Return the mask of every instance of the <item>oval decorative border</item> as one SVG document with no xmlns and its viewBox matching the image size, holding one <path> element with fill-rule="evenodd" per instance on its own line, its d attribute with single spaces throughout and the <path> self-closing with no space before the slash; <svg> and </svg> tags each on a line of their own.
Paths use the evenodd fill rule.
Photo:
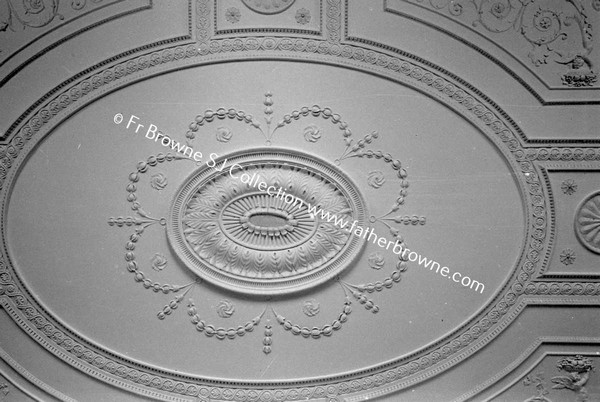
<svg viewBox="0 0 600 402">
<path fill-rule="evenodd" d="M 78 367 L 88 361 L 86 372 L 139 393 L 147 394 L 147 388 L 181 394 L 217 399 L 240 393 L 240 398 L 271 400 L 289 400 L 326 397 L 335 399 L 340 395 L 360 392 L 395 382 L 394 389 L 404 388 L 417 373 L 428 370 L 417 377 L 419 382 L 457 363 L 490 341 L 515 318 L 520 310 L 515 304 L 520 296 L 537 292 L 532 276 L 539 268 L 541 254 L 545 247 L 549 223 L 543 187 L 536 168 L 526 158 L 523 146 L 510 128 L 514 123 L 500 108 L 475 89 L 456 77 L 442 78 L 443 70 L 430 64 L 429 68 L 440 71 L 435 73 L 413 61 L 405 53 L 390 55 L 381 51 L 353 45 L 342 45 L 303 39 L 266 37 L 213 41 L 209 44 L 180 46 L 131 58 L 107 68 L 71 86 L 67 86 L 26 121 L 8 146 L 0 147 L 0 165 L 7 174 L 0 177 L 4 195 L 3 210 L 9 196 L 5 183 L 15 179 L 15 167 L 26 158 L 18 156 L 23 148 L 29 150 L 33 144 L 28 142 L 38 131 L 49 132 L 54 124 L 45 125 L 58 115 L 64 120 L 70 112 L 94 100 L 89 98 L 75 106 L 78 100 L 93 92 L 94 99 L 128 84 L 179 68 L 215 63 L 221 61 L 247 61 L 257 59 L 310 61 L 355 69 L 391 80 L 413 88 L 441 102 L 475 125 L 495 143 L 517 175 L 520 188 L 526 200 L 528 221 L 525 247 L 513 275 L 494 299 L 477 316 L 435 344 L 414 354 L 384 364 L 377 367 L 314 382 L 301 380 L 285 383 L 256 383 L 257 389 L 247 389 L 248 383 L 236 384 L 230 382 L 208 383 L 196 378 L 182 378 L 175 373 L 152 369 L 143 373 L 139 371 L 144 369 L 110 353 L 105 357 L 90 349 L 97 349 L 88 341 L 81 339 L 85 347 L 67 336 L 70 342 L 58 341 L 66 337 L 62 331 L 48 331 L 47 337 L 51 344 L 40 342 L 58 356 Z M 18 290 L 18 274 L 12 267 L 4 240 L 4 257 L 8 262 L 8 267 L 2 266 L 0 273 L 13 273 L 16 277 L 9 294 L 3 287 L 0 298 L 6 293 L 18 309 L 29 311 L 28 320 L 38 328 L 55 327 L 38 313 L 43 310 L 26 290 L 27 299 Z M 277 391 L 263 390 L 269 386 L 301 387 Z M 244 60 L 232 52 L 249 52 Z M 569 294 L 570 289 L 561 286 L 558 294 Z M 600 286 L 596 287 L 586 294 L 599 294 Z M 496 113 L 482 103 L 489 103 Z M 8 299 L 1 298 L 6 308 Z M 18 313 L 12 317 L 19 323 Z M 199 55 L 206 60 L 195 60 Z"/>
</svg>

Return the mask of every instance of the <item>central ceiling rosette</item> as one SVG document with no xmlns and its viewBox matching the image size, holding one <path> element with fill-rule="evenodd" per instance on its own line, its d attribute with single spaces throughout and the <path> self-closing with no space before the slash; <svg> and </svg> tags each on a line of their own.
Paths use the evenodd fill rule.
<svg viewBox="0 0 600 402">
<path fill-rule="evenodd" d="M 163 321 L 184 303 L 196 332 L 222 340 L 242 337 L 264 321 L 263 353 L 271 353 L 272 319 L 291 335 L 314 339 L 332 336 L 348 321 L 353 299 L 374 315 L 381 309 L 369 295 L 396 287 L 407 267 L 408 257 L 393 250 L 406 246 L 397 224 L 424 226 L 426 217 L 414 215 L 400 215 L 409 186 L 406 169 L 393 155 L 370 147 L 380 136 L 375 130 L 356 140 L 347 123 L 330 108 L 301 106 L 275 121 L 272 94 L 267 92 L 264 99 L 264 116 L 261 120 L 242 110 L 231 108 L 206 109 L 190 123 L 185 145 L 169 138 L 169 147 L 178 152 L 152 155 L 137 164 L 126 188 L 134 216 L 109 217 L 108 225 L 134 228 L 126 248 L 127 269 L 145 289 L 175 295 L 156 315 Z M 264 136 L 264 146 L 221 154 L 211 153 L 207 161 L 199 160 L 193 152 L 194 140 L 216 121 L 237 121 Z M 340 307 L 337 315 L 316 326 L 303 326 L 281 314 L 281 303 L 312 292 L 319 293 L 327 282 L 339 284 Z M 255 317 L 237 325 L 220 326 L 207 320 L 204 303 L 193 300 L 201 289 L 234 298 L 240 295 L 246 304 L 250 296 L 264 298 L 266 305 Z M 342 147 L 331 163 L 312 153 L 272 146 L 280 129 L 306 119 L 312 120 L 300 133 L 308 144 L 315 146 L 332 129 L 325 129 L 315 120 L 328 121 L 340 135 Z M 189 283 L 155 280 L 169 262 L 164 252 L 156 252 L 151 259 L 155 273 L 143 272 L 138 247 L 159 228 L 164 229 L 172 254 L 180 263 L 175 265 L 196 277 Z M 194 168 L 174 191 L 167 210 L 158 214 L 142 205 L 137 191 L 145 180 L 157 193 L 169 188 L 169 177 L 156 169 L 193 162 Z M 387 263 L 381 252 L 362 253 L 370 241 L 374 247 L 395 247 L 389 251 L 393 267 L 386 275 L 378 275 L 378 280 L 356 282 L 348 280 L 351 274 L 361 273 L 360 260 L 367 262 L 370 268 L 379 270 Z M 397 195 L 387 213 L 369 211 L 363 195 L 394 185 Z M 346 172 L 346 166 L 352 158 L 369 167 L 361 188 Z M 213 138 L 220 143 L 228 143 L 237 137 L 228 126 L 218 125 Z M 222 299 L 217 308 L 218 317 L 229 318 L 236 310 L 230 299 Z M 303 313 L 312 318 L 320 312 L 320 303 L 312 299 L 303 303 Z M 384 226 L 392 237 L 390 241 L 374 231 L 368 224 Z"/>
<path fill-rule="evenodd" d="M 220 286 L 250 294 L 278 294 L 296 292 L 321 283 L 341 272 L 358 253 L 365 240 L 351 235 L 347 229 L 355 219 L 360 224 L 364 222 L 364 204 L 354 184 L 337 169 L 313 157 L 294 151 L 268 149 L 241 153 L 216 164 L 220 169 L 204 167 L 193 173 L 186 181 L 176 196 L 171 215 L 169 237 L 180 258 L 200 277 Z M 338 217 L 337 221 L 324 218 L 319 211 Z"/>
</svg>

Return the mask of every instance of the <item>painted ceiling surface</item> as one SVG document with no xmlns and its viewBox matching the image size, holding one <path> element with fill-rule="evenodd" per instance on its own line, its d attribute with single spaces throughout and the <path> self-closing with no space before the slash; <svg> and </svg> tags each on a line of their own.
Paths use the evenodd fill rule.
<svg viewBox="0 0 600 402">
<path fill-rule="evenodd" d="M 0 194 L 2 198 L 0 269 L 0 400 L 329 401 L 389 400 L 394 401 L 591 401 L 600 399 L 598 313 L 600 286 L 600 87 L 594 29 L 600 22 L 598 1 L 269 0 L 119 1 L 0 0 Z"/>
</svg>

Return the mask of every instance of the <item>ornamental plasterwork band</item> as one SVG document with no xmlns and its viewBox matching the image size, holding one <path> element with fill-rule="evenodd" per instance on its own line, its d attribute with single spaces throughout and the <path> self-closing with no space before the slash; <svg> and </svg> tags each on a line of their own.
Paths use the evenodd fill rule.
<svg viewBox="0 0 600 402">
<path fill-rule="evenodd" d="M 433 11 L 442 13 L 481 33 L 491 35 L 507 32 L 518 32 L 522 40 L 529 44 L 528 60 L 533 66 L 538 67 L 551 63 L 561 67 L 560 78 L 563 86 L 577 88 L 599 86 L 597 68 L 592 60 L 593 42 L 592 13 L 600 12 L 600 2 L 596 0 L 585 1 L 571 0 L 559 4 L 550 0 L 532 1 L 522 0 L 518 1 L 502 0 L 410 0 L 425 6 Z"/>
<path fill-rule="evenodd" d="M 74 0 L 70 1 L 48 0 L 31 1 L 27 0 L 0 0 L 0 67 L 7 67 L 9 62 L 20 63 L 4 71 L 0 77 L 0 88 L 12 79 L 24 68 L 37 60 L 53 48 L 63 43 L 68 43 L 69 39 L 95 25 L 118 19 L 136 12 L 152 8 L 152 0 L 134 1 L 108 0 Z M 34 44 L 46 37 L 52 32 L 60 32 L 60 40 L 44 47 L 39 47 Z M 110 17 L 101 17 L 108 8 Z M 82 22 L 92 15 L 91 22 Z"/>
<path fill-rule="evenodd" d="M 398 159 L 371 146 L 380 137 L 376 131 L 356 141 L 347 123 L 331 109 L 317 105 L 300 107 L 274 122 L 274 102 L 271 92 L 264 97 L 264 116 L 261 120 L 241 110 L 221 108 L 205 111 L 196 117 L 186 135 L 188 146 L 192 147 L 197 136 L 227 143 L 234 134 L 230 129 L 214 126 L 229 120 L 241 122 L 251 126 L 270 145 L 276 141 L 278 129 L 288 125 L 301 125 L 305 117 L 317 117 L 340 134 L 340 154 L 333 166 L 314 156 L 295 151 L 270 147 L 237 152 L 217 159 L 212 167 L 201 164 L 177 190 L 171 210 L 159 213 L 145 210 L 136 192 L 161 164 L 181 161 L 196 164 L 192 158 L 170 153 L 149 156 L 147 160 L 138 163 L 135 171 L 130 174 L 126 192 L 134 216 L 111 217 L 108 222 L 111 226 L 131 228 L 133 232 L 125 248 L 126 267 L 137 282 L 156 293 L 175 294 L 174 298 L 156 314 L 162 321 L 185 301 L 192 324 L 199 333 L 220 339 L 234 339 L 251 331 L 262 321 L 266 321 L 263 351 L 270 354 L 274 346 L 271 319 L 293 334 L 314 338 L 333 335 L 348 319 L 353 299 L 375 314 L 380 310 L 368 294 L 389 289 L 400 282 L 408 256 L 398 256 L 393 270 L 387 277 L 375 278 L 371 283 L 351 284 L 339 278 L 364 246 L 366 238 L 354 235 L 317 213 L 309 212 L 303 205 L 315 205 L 345 221 L 365 225 L 366 204 L 357 186 L 343 174 L 343 162 L 352 158 L 365 158 L 386 169 L 387 175 L 378 170 L 364 178 L 366 184 L 378 189 L 387 180 L 396 184 L 398 193 L 387 214 L 381 217 L 370 216 L 369 221 L 388 229 L 400 246 L 405 245 L 399 229 L 391 225 L 405 221 L 402 215 L 393 216 L 404 206 L 408 186 L 407 173 Z M 253 319 L 228 328 L 216 327 L 206 322 L 199 314 L 193 299 L 194 292 L 201 291 L 201 282 L 206 280 L 228 291 L 257 296 L 265 296 L 267 301 L 263 309 Z M 310 289 L 330 279 L 338 280 L 342 292 L 340 314 L 318 327 L 303 327 L 286 320 L 277 304 L 278 296 Z M 198 281 L 188 284 L 165 284 L 148 279 L 135 249 L 148 228 L 155 225 L 165 227 L 165 235 L 183 263 L 197 275 Z M 284 202 L 284 198 L 258 191 L 255 184 L 259 179 L 270 187 L 279 188 L 301 202 Z M 327 130 L 311 124 L 299 132 L 304 140 L 315 145 Z M 167 177 L 161 177 L 162 186 L 156 188 L 151 178 L 149 185 L 159 192 L 167 186 Z M 232 175 L 230 167 L 235 165 L 239 176 Z M 272 223 L 266 226 L 259 221 L 265 217 Z M 421 217 L 412 224 L 425 224 L 425 218 Z M 384 264 L 384 258 L 378 255 L 379 263 Z M 310 314 L 316 315 L 314 308 L 309 307 Z M 390 252 L 388 258 L 397 258 Z"/>
<path fill-rule="evenodd" d="M 69 115 L 100 96 L 136 80 L 193 65 L 200 65 L 243 55 L 252 58 L 286 57 L 304 60 L 316 60 L 338 66 L 350 66 L 416 88 L 458 112 L 487 135 L 510 162 L 522 190 L 528 221 L 526 246 L 510 280 L 490 305 L 481 309 L 479 315 L 428 349 L 407 359 L 399 359 L 386 365 L 333 378 L 323 382 L 283 383 L 277 390 L 215 381 L 207 385 L 202 378 L 181 377 L 176 373 L 160 371 L 113 356 L 98 346 L 90 346 L 65 330 L 50 314 L 41 309 L 20 282 L 6 247 L 0 262 L 0 303 L 19 325 L 35 333 L 38 341 L 55 354 L 76 367 L 84 367 L 90 375 L 152 397 L 164 399 L 165 393 L 225 399 L 232 395 L 254 395 L 265 400 L 294 400 L 300 398 L 337 398 L 342 395 L 386 387 L 402 388 L 452 366 L 481 348 L 509 324 L 535 295 L 548 294 L 582 303 L 585 296 L 600 295 L 599 284 L 568 282 L 534 282 L 533 277 L 540 269 L 546 251 L 551 220 L 546 198 L 547 190 L 534 161 L 527 159 L 524 137 L 504 112 L 476 89 L 431 67 L 420 66 L 407 55 L 390 51 L 386 53 L 372 48 L 296 38 L 266 37 L 211 41 L 205 46 L 183 45 L 116 59 L 53 91 L 39 105 L 16 122 L 9 132 L 10 143 L 0 146 L 0 184 L 5 206 L 14 175 L 34 145 Z M 184 202 L 177 214 L 153 215 L 156 211 L 145 211 L 136 197 L 130 202 L 134 216 L 112 222 L 132 230 L 125 269 L 133 269 L 132 276 L 151 291 L 172 294 L 175 298 L 156 313 L 159 320 L 185 301 L 194 328 L 203 321 L 189 301 L 189 293 L 199 291 L 204 284 L 162 284 L 156 289 L 136 263 L 135 245 L 143 239 L 146 232 L 164 227 L 167 232 L 184 223 L 184 215 L 193 218 L 194 203 Z M 335 113 L 319 106 L 307 106 L 269 123 L 267 112 L 261 121 L 228 109 L 207 111 L 191 123 L 188 139 L 192 141 L 211 120 L 242 119 L 271 141 L 277 141 L 276 130 L 277 124 L 297 124 L 297 118 L 307 113 L 323 118 L 323 124 L 340 124 L 341 120 L 334 122 Z M 307 181 L 318 184 L 325 177 L 317 175 L 315 166 L 328 167 L 334 171 L 342 170 L 347 157 L 359 157 L 358 140 L 368 144 L 365 136 L 349 145 L 344 141 L 347 127 L 340 131 L 340 165 L 336 166 L 302 154 L 284 152 L 272 146 L 266 149 L 294 162 L 284 174 L 292 175 L 299 166 L 309 173 L 303 173 Z M 263 311 L 234 327 L 209 329 L 215 336 L 236 337 L 263 322 L 269 314 L 291 333 L 306 337 L 306 331 L 285 319 L 270 300 Z M 152 156 L 140 163 L 129 179 L 138 184 L 147 173 L 151 175 L 146 184 L 161 189 L 169 180 L 150 172 L 161 163 L 192 163 L 165 154 Z M 340 315 L 323 324 L 314 334 L 323 336 L 347 318 L 355 291 L 365 294 L 356 285 L 340 283 L 341 295 L 347 294 L 349 299 L 341 298 Z M 337 203 L 348 204 L 357 215 L 362 201 L 351 197 L 352 183 L 326 173 L 333 179 L 329 189 Z M 219 263 L 208 261 L 194 249 L 195 239 L 191 236 L 181 238 L 180 249 L 189 251 L 198 264 L 190 265 L 190 269 L 197 270 L 209 281 L 208 272 L 219 272 Z M 192 188 L 179 187 L 183 198 L 210 190 L 201 170 L 196 170 L 186 181 Z M 342 256 L 314 254 L 322 262 L 313 262 L 311 270 L 317 270 Z M 262 336 L 270 348 L 276 323 L 266 323 Z M 314 128 L 303 131 L 300 126 L 301 135 L 309 142 L 318 137 Z M 230 315 L 235 309 L 224 300 L 219 314 Z M 152 264 L 157 273 L 166 263 L 159 255 Z M 235 284 L 210 278 L 218 286 L 230 290 Z M 250 159 L 244 161 L 246 170 L 258 168 L 250 153 Z M 311 315 L 318 310 L 317 304 L 309 301 L 305 310 Z M 393 158 L 380 171 L 393 171 Z M 238 269 L 232 273 L 242 278 L 249 272 Z M 351 248 L 342 237 L 337 247 Z M 381 181 L 378 172 L 370 181 L 376 185 Z M 224 141 L 230 134 L 221 130 L 219 137 Z M 205 322 L 202 331 L 206 336 L 210 323 Z M 396 282 L 392 279 L 392 288 L 383 291 L 396 291 Z M 336 280 L 337 271 L 325 280 Z M 245 287 L 256 287 L 256 282 L 246 283 Z M 135 195 L 134 186 L 126 193 Z M 216 184 L 224 178 L 215 175 Z M 287 246 L 298 244 L 287 239 Z M 370 133 L 372 144 L 377 139 Z M 386 159 L 382 152 L 379 163 Z M 243 194 L 251 200 L 254 195 Z M 368 157 L 366 148 L 362 157 Z M 364 307 L 370 306 L 364 298 Z"/>
</svg>

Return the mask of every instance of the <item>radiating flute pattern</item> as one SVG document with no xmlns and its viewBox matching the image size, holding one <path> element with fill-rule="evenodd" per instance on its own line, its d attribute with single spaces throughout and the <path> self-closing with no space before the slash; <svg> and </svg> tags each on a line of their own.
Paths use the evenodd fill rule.
<svg viewBox="0 0 600 402">
<path fill-rule="evenodd" d="M 330 108 L 313 105 L 299 108 L 275 121 L 273 94 L 265 93 L 262 120 L 236 108 L 206 110 L 192 121 L 185 136 L 189 148 L 201 134 L 204 141 L 229 142 L 235 140 L 235 131 L 225 126 L 226 122 L 247 124 L 264 138 L 265 145 L 220 156 L 211 164 L 200 162 L 176 152 L 158 153 L 137 164 L 126 187 L 127 199 L 132 211 L 130 216 L 109 217 L 109 226 L 131 230 L 125 249 L 125 265 L 135 282 L 163 297 L 165 305 L 156 312 L 158 320 L 165 320 L 179 308 L 187 309 L 189 321 L 198 332 L 209 338 L 233 340 L 254 331 L 257 326 L 263 325 L 262 349 L 266 355 L 276 349 L 274 323 L 280 324 L 282 332 L 311 339 L 331 336 L 348 322 L 355 302 L 371 313 L 376 313 L 383 307 L 376 304 L 376 294 L 397 287 L 407 266 L 408 257 L 385 249 L 372 253 L 362 253 L 367 240 L 338 225 L 338 219 L 360 226 L 370 223 L 390 234 L 394 242 L 404 248 L 406 244 L 397 225 L 425 225 L 425 217 L 404 212 L 409 183 L 401 161 L 390 154 L 371 148 L 380 135 L 372 131 L 356 141 L 348 124 Z M 305 118 L 310 123 L 296 130 L 300 139 L 313 146 L 339 130 L 341 151 L 332 164 L 312 154 L 273 146 L 285 126 L 300 125 Z M 368 203 L 361 188 L 370 188 L 369 195 L 387 186 L 397 186 L 397 193 L 387 213 L 377 217 L 369 212 Z M 137 248 L 147 231 L 160 230 L 181 263 L 168 261 L 165 250 L 155 250 L 149 255 L 138 256 Z M 322 317 L 317 286 L 327 282 L 338 282 L 340 291 L 339 313 L 331 317 Z M 176 191 L 169 211 L 147 211 L 138 196 L 140 186 L 157 192 Z M 309 322 L 320 321 L 319 325 L 305 325 L 287 318 L 285 308 L 279 304 L 287 295 L 307 292 L 307 300 L 299 307 Z M 172 163 L 193 164 L 193 171 L 175 190 L 163 168 Z M 237 295 L 255 299 L 264 306 L 252 316 L 243 318 L 229 299 Z M 373 166 L 357 185 L 342 168 L 352 158 L 358 158 Z M 222 299 L 212 311 L 197 300 L 207 282 L 223 292 Z M 259 178 L 270 188 L 278 188 L 297 201 L 289 204 L 284 198 L 262 192 L 246 180 L 239 180 L 240 175 Z M 179 267 L 192 271 L 195 279 L 183 284 L 170 283 L 168 274 Z M 346 274 L 353 269 L 363 269 L 378 277 L 367 283 L 351 283 Z M 336 216 L 334 220 L 307 210 L 307 204 Z M 222 325 L 223 320 L 240 320 L 233 325 Z M 150 261 L 151 271 L 145 268 L 145 261 Z"/>
</svg>

